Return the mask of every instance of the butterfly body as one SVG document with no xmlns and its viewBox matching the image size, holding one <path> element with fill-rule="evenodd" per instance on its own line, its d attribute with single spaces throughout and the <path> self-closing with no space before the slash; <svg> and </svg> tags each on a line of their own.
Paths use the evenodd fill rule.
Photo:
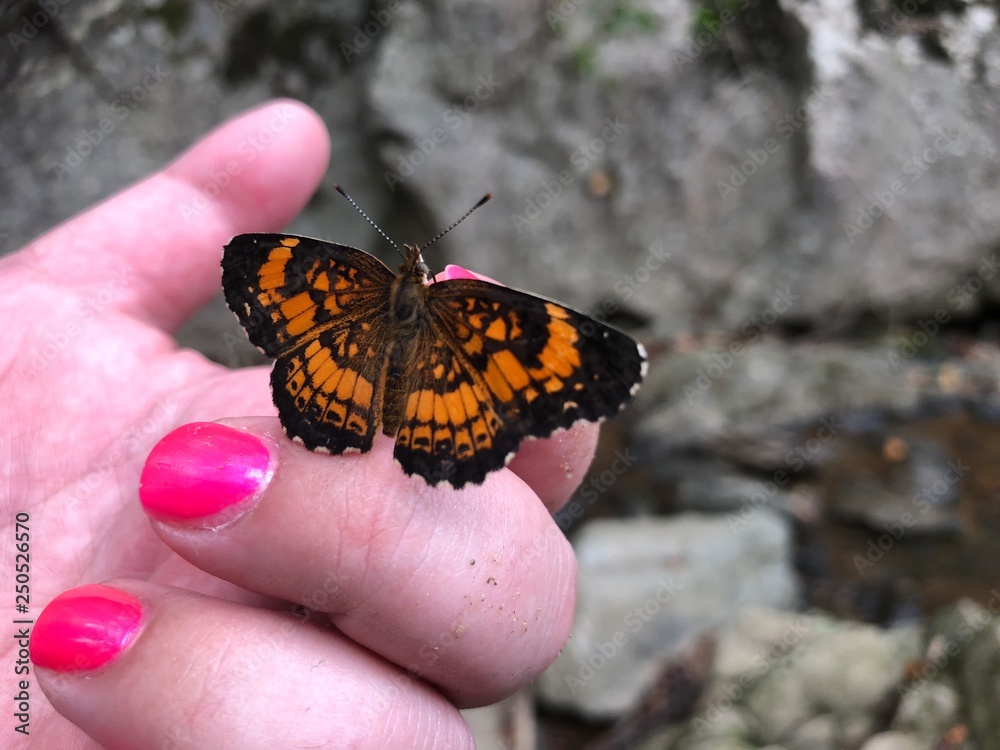
<svg viewBox="0 0 1000 750">
<path fill-rule="evenodd" d="M 271 376 L 272 394 L 286 435 L 311 449 L 336 454 L 369 451 L 378 430 L 395 439 L 394 457 L 407 474 L 417 474 L 433 485 L 444 482 L 454 487 L 481 483 L 490 472 L 505 466 L 525 437 L 545 437 L 580 420 L 595 421 L 612 415 L 631 400 L 645 372 L 645 354 L 640 345 L 619 330 L 543 298 L 480 280 L 460 279 L 433 282 L 418 248 L 408 246 L 398 274 L 362 250 L 309 238 L 275 234 L 245 234 L 233 238 L 223 255 L 223 287 L 228 305 L 238 317 L 252 343 L 276 360 Z"/>
</svg>

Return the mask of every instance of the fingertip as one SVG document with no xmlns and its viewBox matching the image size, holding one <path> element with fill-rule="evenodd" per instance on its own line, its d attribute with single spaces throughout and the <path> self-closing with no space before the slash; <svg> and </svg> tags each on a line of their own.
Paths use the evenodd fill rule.
<svg viewBox="0 0 1000 750">
<path fill-rule="evenodd" d="M 106 233 L 109 223 L 116 227 L 115 241 L 103 251 L 120 256 L 140 272 L 138 282 L 128 287 L 119 306 L 155 325 L 172 330 L 208 300 L 219 289 L 218 266 L 222 247 L 237 233 L 251 231 L 275 231 L 287 225 L 309 201 L 325 173 L 330 153 L 329 133 L 319 116 L 306 105 L 290 100 L 275 100 L 237 116 L 214 129 L 164 170 L 115 199 L 115 217 L 108 216 L 103 206 L 84 217 L 92 233 Z"/>
<path fill-rule="evenodd" d="M 225 122 L 184 154 L 166 170 L 171 177 L 187 182 L 199 193 L 181 213 L 185 224 L 216 221 L 220 218 L 228 219 L 240 228 L 255 224 L 263 231 L 276 229 L 294 217 L 314 192 L 327 168 L 330 154 L 330 136 L 319 114 L 303 103 L 288 98 L 262 104 Z M 215 211 L 199 210 L 216 201 L 225 207 L 222 218 Z"/>
<path fill-rule="evenodd" d="M 582 481 L 594 457 L 599 437 L 599 423 L 580 422 L 567 429 L 558 431 L 546 439 L 527 441 L 509 465 L 510 469 L 535 491 L 550 513 L 554 513 L 568 501 Z"/>
<path fill-rule="evenodd" d="M 131 645 L 143 621 L 143 607 L 138 599 L 125 591 L 102 584 L 89 584 L 64 592 L 51 601 L 40 614 L 31 634 L 30 645 L 30 657 L 33 664 L 60 673 L 89 672 L 97 669 L 113 661 Z"/>
<path fill-rule="evenodd" d="M 198 523 L 213 528 L 235 521 L 251 510 L 260 499 L 276 469 L 278 449 L 271 437 L 211 422 L 196 422 L 183 425 L 164 436 L 151 451 L 142 470 L 139 487 L 139 499 L 146 513 L 156 520 L 171 523 Z"/>
</svg>

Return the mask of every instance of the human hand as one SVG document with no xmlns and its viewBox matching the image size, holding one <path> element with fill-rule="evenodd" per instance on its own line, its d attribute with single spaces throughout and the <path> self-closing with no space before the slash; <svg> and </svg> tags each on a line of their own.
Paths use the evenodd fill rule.
<svg viewBox="0 0 1000 750">
<path fill-rule="evenodd" d="M 15 517 L 30 516 L 31 616 L 65 589 L 106 581 L 112 588 L 86 587 L 46 608 L 32 635 L 30 747 L 267 747 L 472 747 L 470 736 L 456 708 L 498 701 L 532 679 L 553 659 L 569 633 L 574 607 L 575 563 L 571 549 L 549 514 L 567 501 L 592 457 L 598 428 L 589 424 L 525 445 L 509 468 L 459 492 L 406 477 L 391 460 L 392 441 L 380 436 L 371 454 L 334 457 L 310 453 L 283 438 L 270 399 L 266 366 L 232 371 L 176 346 L 170 333 L 218 291 L 222 247 L 235 233 L 279 230 L 302 208 L 325 172 L 330 142 L 321 121 L 306 107 L 286 100 L 261 107 L 218 128 L 172 165 L 0 261 L 0 316 L 5 322 L 0 350 L 0 411 L 7 425 L 0 442 L 6 571 L 14 571 Z M 2 648 L 4 664 L 16 662 L 19 647 L 8 639 Z M 289 615 L 289 601 L 305 607 Z"/>
</svg>

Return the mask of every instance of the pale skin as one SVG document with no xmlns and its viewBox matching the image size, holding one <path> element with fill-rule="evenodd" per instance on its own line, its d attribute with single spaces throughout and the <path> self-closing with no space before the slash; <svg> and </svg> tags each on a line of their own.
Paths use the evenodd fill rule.
<svg viewBox="0 0 1000 750">
<path fill-rule="evenodd" d="M 329 139 L 320 118 L 300 104 L 284 100 L 247 112 L 209 134 L 170 166 L 0 260 L 0 408 L 0 494 L 5 578 L 13 569 L 15 513 L 31 514 L 31 616 L 63 590 L 104 581 L 141 599 L 146 619 L 137 637 L 120 657 L 96 673 L 57 674 L 43 668 L 31 671 L 31 733 L 20 746 L 32 748 L 267 748 L 342 747 L 471 748 L 474 744 L 457 708 L 492 703 L 521 688 L 550 663 L 567 638 L 573 615 L 577 571 L 572 551 L 550 515 L 567 501 L 592 459 L 598 427 L 585 424 L 546 440 L 527 441 L 509 468 L 459 492 L 405 476 L 391 460 L 391 440 L 380 436 L 370 454 L 333 457 L 310 453 L 283 438 L 268 391 L 268 367 L 231 371 L 176 345 L 170 333 L 219 290 L 221 248 L 235 233 L 279 231 L 300 211 L 327 170 Z M 273 450 L 277 470 L 252 511 L 222 529 L 193 528 L 149 519 L 137 499 L 142 463 L 161 436 L 183 423 L 218 420 L 260 436 Z M 2 663 L 12 666 L 18 655 L 10 639 L 2 639 Z M 308 624 L 287 614 L 291 602 L 310 607 Z M 226 186 L 203 192 L 228 172 Z"/>
</svg>

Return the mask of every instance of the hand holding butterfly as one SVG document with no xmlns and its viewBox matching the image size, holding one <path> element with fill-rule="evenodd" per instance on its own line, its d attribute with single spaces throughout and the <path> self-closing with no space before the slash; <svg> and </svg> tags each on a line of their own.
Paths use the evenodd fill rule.
<svg viewBox="0 0 1000 750">
<path fill-rule="evenodd" d="M 456 708 L 497 701 L 532 679 L 554 658 L 569 632 L 574 604 L 575 561 L 550 513 L 567 500 L 591 459 L 598 429 L 591 424 L 523 445 L 511 467 L 459 492 L 407 476 L 391 461 L 392 441 L 380 435 L 371 454 L 333 457 L 309 452 L 283 438 L 268 389 L 268 367 L 232 371 L 176 346 L 169 333 L 218 291 L 221 247 L 238 232 L 279 230 L 302 208 L 326 170 L 330 144 L 323 125 L 312 112 L 293 102 L 277 102 L 247 113 L 216 130 L 170 166 L 0 261 L 0 307 L 4 316 L 0 393 L 4 544 L 10 574 L 16 533 L 29 539 L 30 601 L 28 612 L 33 670 L 23 675 L 30 698 L 28 747 L 306 747 L 472 747 L 470 736 Z M 6 639 L 2 662 L 15 665 L 24 644 Z"/>
</svg>

